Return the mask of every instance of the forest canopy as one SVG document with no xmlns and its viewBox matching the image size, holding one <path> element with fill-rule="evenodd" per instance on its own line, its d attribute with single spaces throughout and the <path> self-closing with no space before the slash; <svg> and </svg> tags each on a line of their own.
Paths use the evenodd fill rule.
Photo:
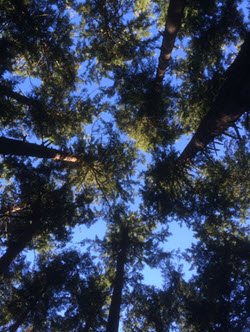
<svg viewBox="0 0 250 332">
<path fill-rule="evenodd" d="M 0 331 L 160 332 L 175 331 L 250 331 L 249 297 L 250 293 L 250 247 L 249 224 L 250 183 L 249 164 L 250 56 L 249 4 L 243 0 L 167 0 L 0 0 L 0 182 Z M 175 250 L 166 250 L 172 225 L 184 225 L 193 235 L 192 245 L 182 252 L 176 244 Z M 147 284 L 144 270 L 161 272 L 162 285 Z M 176 232 L 173 236 L 177 243 L 186 234 Z M 101 236 L 93 237 L 96 224 L 102 231 Z M 191 268 L 188 278 L 183 264 Z"/>
</svg>

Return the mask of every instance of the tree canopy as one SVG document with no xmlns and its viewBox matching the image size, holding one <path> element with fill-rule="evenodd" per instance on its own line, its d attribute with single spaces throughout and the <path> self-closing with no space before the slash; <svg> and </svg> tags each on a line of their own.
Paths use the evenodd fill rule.
<svg viewBox="0 0 250 332">
<path fill-rule="evenodd" d="M 250 43 L 249 8 L 244 0 L 195 1 L 189 0 L 90 0 L 0 0 L 0 131 L 0 296 L 0 324 L 3 331 L 66 331 L 101 332 L 240 331 L 250 331 L 249 297 L 250 293 L 249 184 Z M 184 223 L 193 234 L 192 245 L 184 251 L 167 249 L 171 225 Z M 163 284 L 152 285 L 145 282 L 145 270 L 158 269 L 162 276 Z M 95 225 L 101 225 L 102 236 L 89 238 Z M 193 273 L 188 279 L 181 263 L 188 264 Z M 186 234 L 173 234 L 176 240 Z M 89 231 L 79 233 L 81 228 Z"/>
</svg>

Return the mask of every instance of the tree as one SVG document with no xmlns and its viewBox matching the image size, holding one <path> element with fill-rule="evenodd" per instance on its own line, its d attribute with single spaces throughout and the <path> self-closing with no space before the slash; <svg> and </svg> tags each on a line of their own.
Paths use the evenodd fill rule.
<svg viewBox="0 0 250 332">
<path fill-rule="evenodd" d="M 75 62 L 77 59 L 74 54 L 70 49 L 74 42 L 70 36 L 74 27 L 69 21 L 69 15 L 66 8 L 67 4 L 66 1 L 55 2 L 54 4 L 45 0 L 41 2 L 28 2 L 20 0 L 14 3 L 10 1 L 5 2 L 1 2 L 1 23 L 3 34 L 1 41 L 7 49 L 7 56 L 2 63 L 1 75 L 7 71 L 37 77 L 46 84 L 62 83 L 66 88 L 71 90 L 74 86 L 74 82 L 76 73 Z M 74 7 L 74 1 L 71 2 L 70 6 Z M 46 15 L 43 14 L 46 10 Z"/>
<path fill-rule="evenodd" d="M 9 326 L 8 331 L 16 331 L 19 327 L 31 328 L 41 331 L 45 329 L 63 329 L 66 331 L 94 331 L 103 325 L 105 315 L 104 310 L 106 298 L 105 293 L 105 284 L 99 271 L 98 267 L 93 265 L 90 255 L 86 253 L 82 255 L 73 250 L 67 250 L 57 254 L 41 255 L 36 263 L 37 266 L 35 270 L 23 273 L 20 279 L 20 285 L 12 290 L 13 294 L 12 298 L 2 303 L 1 325 Z M 64 317 L 60 316 L 60 311 L 64 311 Z M 95 304 L 93 301 L 93 296 L 95 299 Z"/>
<path fill-rule="evenodd" d="M 197 152 L 201 151 L 218 136 L 223 134 L 226 130 L 236 122 L 244 112 L 249 111 L 250 99 L 249 101 L 250 90 L 249 92 L 250 63 L 248 55 L 250 50 L 250 35 L 249 32 L 241 49 L 241 50 L 231 66 L 227 70 L 223 79 L 224 82 L 219 93 L 209 111 L 202 120 L 197 130 L 189 143 L 180 156 L 177 162 L 184 165 L 190 162 L 195 156 Z M 240 75 L 237 73 L 243 73 Z"/>
<path fill-rule="evenodd" d="M 249 31 L 245 3 L 239 0 L 195 1 L 172 0 L 168 1 L 134 0 L 116 1 L 36 0 L 21 0 L 14 2 L 0 0 L 0 45 L 6 52 L 0 55 L 0 144 L 1 204 L 0 208 L 1 254 L 0 262 L 1 322 L 5 329 L 88 331 L 117 331 L 121 321 L 126 331 L 201 331 L 246 329 L 249 286 L 247 228 L 244 223 L 248 216 L 249 202 L 248 180 L 249 136 L 248 114 L 249 106 Z M 193 278 L 185 280 L 172 254 L 164 251 L 162 244 L 168 237 L 168 225 L 175 222 L 186 223 L 198 240 L 187 252 L 177 254 L 196 268 Z M 77 234 L 76 225 L 91 225 L 98 220 L 107 228 L 102 240 L 96 239 L 90 247 L 83 246 L 89 241 Z M 143 270 L 144 264 L 162 270 L 164 284 L 155 288 L 144 283 Z M 184 149 L 178 147 L 177 141 L 183 139 L 183 134 L 194 136 Z M 67 251 L 72 236 L 84 245 L 75 242 L 76 251 Z M 33 264 L 27 263 L 30 249 L 37 253 Z M 99 251 L 100 256 L 90 256 L 94 248 Z M 165 27 L 164 33 L 157 32 Z"/>
<path fill-rule="evenodd" d="M 121 229 L 119 236 L 120 236 L 119 251 L 116 263 L 116 267 L 115 278 L 113 282 L 113 290 L 111 304 L 110 303 L 108 322 L 106 331 L 109 332 L 113 331 L 117 332 L 118 331 L 120 316 L 121 305 L 123 285 L 124 284 L 125 266 L 127 260 L 128 242 L 128 229 Z"/>
<path fill-rule="evenodd" d="M 157 71 L 155 84 L 156 84 L 155 90 L 160 91 L 162 84 L 163 78 L 170 60 L 171 54 L 174 47 L 175 40 L 183 18 L 184 10 L 186 1 L 184 0 L 178 1 L 174 0 L 169 2 L 168 15 L 167 13 L 165 28 L 163 35 L 163 38 Z"/>
<path fill-rule="evenodd" d="M 239 9 L 239 2 L 230 0 L 217 3 L 213 2 L 215 1 L 199 3 L 190 2 L 186 9 L 184 23 L 179 34 L 180 38 L 188 37 L 187 41 L 183 39 L 179 43 L 185 53 L 180 59 L 175 60 L 174 73 L 181 79 L 179 107 L 178 116 L 186 132 L 190 133 L 190 131 L 197 129 L 200 123 L 200 119 L 206 115 L 214 101 L 224 81 L 223 76 L 226 70 L 232 63 L 238 52 L 238 48 L 242 42 L 246 37 L 248 30 L 245 18 L 243 14 Z"/>
<path fill-rule="evenodd" d="M 176 327 L 181 318 L 180 308 L 180 304 L 183 300 L 185 292 L 186 284 L 180 273 L 174 270 L 168 266 L 166 269 L 167 270 L 166 277 L 166 282 L 163 289 L 158 289 L 155 287 L 144 285 L 136 285 L 136 286 L 130 296 L 129 303 L 126 314 L 126 318 L 124 324 L 124 331 L 131 331 L 132 328 L 137 332 L 146 331 L 167 332 Z"/>
<path fill-rule="evenodd" d="M 2 34 L 1 42 L 8 51 L 5 58 L 1 61 L 2 66 L 0 71 L 1 79 L 0 89 L 1 93 L 1 117 L 2 129 L 10 131 L 10 137 L 19 138 L 29 135 L 36 135 L 38 139 L 50 139 L 56 144 L 61 144 L 82 131 L 82 123 L 89 123 L 98 112 L 97 99 L 93 109 L 85 89 L 81 87 L 81 97 L 76 90 L 77 83 L 81 82 L 76 69 L 80 66 L 73 37 L 76 32 L 76 26 L 69 19 L 69 9 L 74 10 L 75 6 L 74 1 L 63 1 L 52 3 L 45 0 L 36 2 L 18 1 L 14 4 L 10 1 L 0 3 Z M 30 85 L 27 91 L 22 92 L 23 88 L 19 84 Z M 30 82 L 26 82 L 29 76 Z M 86 98 L 83 98 L 84 93 Z"/>
<path fill-rule="evenodd" d="M 175 88 L 168 82 L 161 87 L 161 93 L 155 91 L 155 80 L 154 76 L 155 64 L 154 62 L 145 63 L 143 62 L 138 64 L 115 70 L 115 82 L 112 88 L 107 89 L 109 94 L 118 94 L 117 103 L 118 107 L 113 111 L 118 127 L 135 140 L 136 146 L 146 152 L 152 151 L 159 146 L 165 146 L 174 142 L 180 137 L 182 130 L 174 121 L 175 105 L 178 99 L 178 94 Z"/>
<path fill-rule="evenodd" d="M 31 244 L 32 239 L 40 237 L 42 247 L 50 240 L 50 234 L 58 240 L 63 241 L 67 241 L 69 237 L 69 227 L 74 227 L 75 223 L 87 222 L 88 217 L 93 218 L 93 214 L 88 210 L 87 199 L 85 199 L 86 205 L 81 212 L 77 210 L 77 205 L 76 201 L 74 202 L 71 186 L 66 182 L 60 186 L 56 183 L 60 178 L 53 172 L 53 168 L 48 165 L 40 165 L 40 167 L 34 168 L 30 164 L 22 166 L 19 164 L 15 174 L 15 186 L 8 186 L 2 196 L 2 213 L 1 218 L 4 223 L 6 232 L 6 236 L 3 244 L 7 247 L 6 251 L 0 259 L 0 274 L 7 272 L 9 266 L 23 250 Z M 84 205 L 84 198 L 80 201 Z M 52 180 L 48 180 L 53 175 L 54 176 Z M 39 247 L 39 240 L 36 246 Z"/>
<path fill-rule="evenodd" d="M 223 227 L 220 216 L 214 216 L 206 219 L 205 224 L 197 228 L 197 236 L 200 240 L 189 252 L 192 256 L 193 263 L 197 270 L 197 275 L 192 278 L 189 285 L 190 290 L 183 303 L 183 313 L 184 319 L 181 325 L 184 331 L 211 331 L 242 330 L 247 326 L 248 316 L 248 312 L 249 276 L 249 271 L 247 267 L 249 242 L 247 239 L 248 228 L 239 227 L 239 224 L 231 220 L 223 221 L 225 226 Z"/>
<path fill-rule="evenodd" d="M 129 61 L 143 58 L 150 55 L 152 51 L 152 43 L 154 39 L 149 38 L 150 20 L 149 11 L 145 10 L 134 17 L 130 17 L 131 11 L 136 11 L 134 1 L 129 0 L 123 1 L 118 0 L 112 1 L 94 0 L 96 1 L 87 1 L 79 5 L 78 11 L 82 20 L 80 26 L 81 39 L 80 48 L 81 53 L 86 54 L 85 56 L 91 65 L 89 73 L 92 80 L 108 76 L 107 72 L 111 71 L 116 67 L 122 67 Z M 97 59 L 96 63 L 92 64 L 93 59 Z"/>
<path fill-rule="evenodd" d="M 124 303 L 126 303 L 129 291 L 128 286 L 137 284 L 142 277 L 140 272 L 145 264 L 152 266 L 156 266 L 158 261 L 162 260 L 171 255 L 163 252 L 158 246 L 159 242 L 163 241 L 168 234 L 167 230 L 162 229 L 160 233 L 153 233 L 156 226 L 156 221 L 152 218 L 151 220 L 142 214 L 130 212 L 127 207 L 122 204 L 118 204 L 111 207 L 106 217 L 108 224 L 108 231 L 103 241 L 97 240 L 94 244 L 100 252 L 106 267 L 106 277 L 110 284 L 110 299 L 109 312 L 107 320 L 106 331 L 118 331 L 120 317 L 120 313 Z"/>
</svg>

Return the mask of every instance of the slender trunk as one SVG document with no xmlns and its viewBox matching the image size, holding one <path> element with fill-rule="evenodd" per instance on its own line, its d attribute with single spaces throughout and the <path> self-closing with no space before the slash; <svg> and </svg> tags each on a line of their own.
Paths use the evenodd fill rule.
<svg viewBox="0 0 250 332">
<path fill-rule="evenodd" d="M 156 332 L 164 332 L 164 328 L 161 320 L 161 317 L 158 317 L 158 319 L 154 321 Z"/>
<path fill-rule="evenodd" d="M 19 237 L 15 242 L 11 242 L 7 248 L 6 252 L 5 253 L 0 259 L 0 276 L 4 274 L 8 270 L 9 266 L 18 256 L 27 246 L 33 238 L 39 231 L 41 227 L 41 222 L 36 222 L 38 223 L 34 223 L 22 233 Z"/>
<path fill-rule="evenodd" d="M 80 161 L 78 158 L 69 153 L 55 149 L 46 147 L 46 146 L 36 144 L 17 140 L 12 139 L 4 137 L 0 137 L 0 154 L 5 155 L 11 155 L 42 158 L 48 159 L 51 158 L 55 160 L 63 161 L 69 163 L 76 163 Z"/>
<path fill-rule="evenodd" d="M 158 301 L 158 299 L 156 299 L 156 304 L 155 308 L 154 305 L 152 308 L 153 320 L 155 327 L 155 331 L 158 332 L 164 332 L 164 324 L 161 317 L 160 309 L 160 305 Z M 165 327 L 166 329 L 166 326 Z"/>
<path fill-rule="evenodd" d="M 185 5 L 186 1 L 184 0 L 170 0 L 166 21 L 164 34 L 163 35 L 163 40 L 162 44 L 161 49 L 155 82 L 155 91 L 160 92 L 162 85 L 163 79 L 171 57 L 172 50 L 173 50 L 177 34 L 180 28 L 184 12 Z"/>
<path fill-rule="evenodd" d="M 106 332 L 118 332 L 119 323 L 120 315 L 120 311 L 122 296 L 122 291 L 124 282 L 125 264 L 126 258 L 126 254 L 125 250 L 122 250 L 118 257 L 116 274 L 115 278 L 113 291 L 111 304 L 110 307 L 108 320 Z"/>
<path fill-rule="evenodd" d="M 119 325 L 120 313 L 122 298 L 122 293 L 124 282 L 125 269 L 125 265 L 127 257 L 128 241 L 128 234 L 126 231 L 123 235 L 121 243 L 121 250 L 118 256 L 117 261 L 117 265 L 113 291 L 111 303 L 109 313 L 108 321 L 107 325 L 106 332 L 118 332 Z"/>
<path fill-rule="evenodd" d="M 220 91 L 210 110 L 202 120 L 195 134 L 178 159 L 177 164 L 184 166 L 184 165 L 189 164 L 199 151 L 204 150 L 207 145 L 213 141 L 215 137 L 222 134 L 239 119 L 242 114 L 250 108 L 250 33 L 248 33 L 247 37 L 238 55 L 232 65 L 228 69 L 225 74 L 225 82 Z"/>
</svg>

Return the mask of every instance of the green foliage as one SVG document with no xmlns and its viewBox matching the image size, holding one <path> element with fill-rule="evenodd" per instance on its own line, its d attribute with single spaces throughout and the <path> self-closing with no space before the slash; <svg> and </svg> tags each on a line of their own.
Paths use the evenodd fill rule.
<svg viewBox="0 0 250 332">
<path fill-rule="evenodd" d="M 137 150 L 131 142 L 121 140 L 118 132 L 112 128 L 112 124 L 101 121 L 96 130 L 103 133 L 105 139 L 99 137 L 95 139 L 95 134 L 93 129 L 91 138 L 87 134 L 85 140 L 79 138 L 73 145 L 74 151 L 81 159 L 80 166 L 70 170 L 71 181 L 80 189 L 86 186 L 89 188 L 95 188 L 96 203 L 100 198 L 104 203 L 108 199 L 115 200 L 120 194 L 125 202 L 133 196 L 133 189 L 132 187 L 136 182 L 132 180 L 132 177 L 135 173 L 135 167 L 140 161 L 140 157 Z"/>
<path fill-rule="evenodd" d="M 181 96 L 179 115 L 181 122 L 187 131 L 196 130 L 199 124 L 199 120 L 206 114 L 211 104 L 217 95 L 223 81 L 223 74 L 227 66 L 231 64 L 235 56 L 234 50 L 245 37 L 247 30 L 242 13 L 238 7 L 239 1 L 224 0 L 219 2 L 211 1 L 203 1 L 202 3 L 190 2 L 186 9 L 186 16 L 184 21 L 183 28 L 180 32 L 180 37 L 189 37 L 183 44 L 183 49 L 186 55 L 175 64 L 175 72 L 183 81 L 181 88 Z"/>
<path fill-rule="evenodd" d="M 249 240 L 247 236 L 249 229 L 243 227 L 238 223 L 230 219 L 222 223 L 219 216 L 208 218 L 203 226 L 197 226 L 197 237 L 201 240 L 189 250 L 190 258 L 197 269 L 197 275 L 192 278 L 189 285 L 190 289 L 183 303 L 184 318 L 182 327 L 184 331 L 203 331 L 240 330 L 244 330 L 248 322 L 249 270 L 247 265 L 249 260 Z"/>
<path fill-rule="evenodd" d="M 12 285 L 12 296 L 11 301 L 5 301 L 2 298 L 2 312 L 0 319 L 2 326 L 10 326 L 9 330 L 20 327 L 27 328 L 31 327 L 38 331 L 51 330 L 78 331 L 82 328 L 87 327 L 89 331 L 96 331 L 104 324 L 105 312 L 103 308 L 106 302 L 105 289 L 105 283 L 103 283 L 98 267 L 93 265 L 91 257 L 87 254 L 80 255 L 75 251 L 66 251 L 58 254 L 54 254 L 43 256 L 36 262 L 37 266 L 35 270 L 23 274 L 20 279 L 19 285 Z M 60 312 L 64 312 L 63 316 Z"/>
<path fill-rule="evenodd" d="M 142 12 L 148 10 L 149 5 L 150 7 L 150 3 L 151 1 L 149 0 L 139 0 L 135 1 L 135 11 Z"/>
<path fill-rule="evenodd" d="M 25 232 L 33 232 L 34 239 L 33 243 L 27 243 L 26 246 L 30 245 L 41 251 L 45 249 L 52 240 L 55 240 L 64 242 L 69 240 L 72 227 L 80 223 L 91 223 L 94 219 L 94 215 L 87 200 L 81 199 L 80 209 L 77 208 L 78 196 L 75 201 L 70 184 L 58 174 L 50 165 L 42 164 L 35 168 L 29 163 L 26 165 L 22 163 L 18 163 L 14 160 L 9 160 L 15 170 L 15 181 L 6 186 L 1 195 L 1 212 L 2 244 L 8 247 L 12 247 Z"/>
<path fill-rule="evenodd" d="M 107 91 L 110 92 L 115 91 L 118 95 L 117 105 L 114 114 L 118 127 L 135 140 L 136 146 L 146 152 L 153 149 L 158 146 L 165 146 L 173 143 L 180 137 L 181 129 L 174 120 L 175 109 L 175 105 L 178 95 L 176 91 L 169 82 L 164 85 L 160 94 L 154 90 L 154 81 L 153 77 L 155 68 L 155 63 L 137 63 L 135 60 L 132 65 L 115 71 L 115 82 L 113 87 Z"/>
<path fill-rule="evenodd" d="M 129 297 L 126 315 L 124 322 L 124 331 L 128 332 L 133 329 L 135 332 L 146 331 L 144 332 L 157 331 L 171 331 L 171 328 L 175 328 L 180 316 L 179 305 L 183 300 L 183 292 L 185 288 L 185 284 L 183 281 L 180 273 L 176 271 L 171 271 L 171 273 L 168 272 L 168 283 L 164 286 L 164 290 L 160 290 L 155 287 L 143 285 L 137 285 Z"/>
<path fill-rule="evenodd" d="M 3 25 L 3 34 L 5 42 L 9 45 L 10 50 L 10 54 L 15 56 L 15 62 L 10 71 L 20 75 L 37 76 L 43 81 L 47 83 L 50 81 L 54 84 L 64 84 L 71 88 L 74 83 L 75 69 L 75 60 L 70 48 L 72 45 L 72 40 L 70 35 L 72 31 L 72 26 L 69 22 L 69 16 L 66 12 L 66 1 L 57 4 L 57 10 L 61 10 L 59 17 L 53 4 L 45 0 L 39 1 L 39 5 L 34 1 L 26 3 L 19 1 L 14 4 L 10 1 L 2 1 L 0 9 L 1 11 L 1 23 L 8 21 L 8 24 Z M 46 10 L 46 15 L 43 14 Z"/>
<path fill-rule="evenodd" d="M 50 87 L 52 88 L 42 87 L 36 90 L 34 98 L 36 101 L 29 109 L 28 117 L 26 121 L 28 128 L 32 122 L 33 132 L 38 138 L 51 140 L 54 144 L 59 145 L 68 140 L 74 137 L 82 134 L 83 126 L 92 122 L 94 116 L 97 116 L 101 110 L 98 106 L 99 100 L 100 102 L 98 95 L 93 101 L 86 95 L 86 90 L 82 90 L 80 95 L 73 94 L 69 94 L 67 90 L 61 89 L 57 86 Z"/>
<path fill-rule="evenodd" d="M 61 144 L 63 140 L 69 139 L 81 132 L 83 124 L 90 122 L 93 116 L 98 114 L 97 99 L 94 106 L 88 97 L 82 97 L 87 91 L 82 90 L 81 95 L 74 93 L 78 80 L 77 73 L 79 66 L 79 60 L 76 56 L 73 37 L 74 27 L 70 22 L 68 6 L 74 6 L 67 1 L 55 2 L 44 1 L 23 3 L 22 1 L 15 3 L 3 1 L 0 7 L 1 16 L 2 36 L 1 42 L 8 52 L 1 62 L 1 76 L 5 75 L 1 82 L 1 128 L 7 129 L 9 134 L 19 138 L 28 134 L 34 134 L 40 139 L 50 139 L 56 144 Z M 20 85 L 28 76 L 37 79 L 39 87 L 34 88 L 31 81 L 30 85 L 33 89 L 26 94 L 16 92 Z M 27 87 L 27 79 L 25 84 Z"/>
<path fill-rule="evenodd" d="M 176 216 L 187 221 L 194 216 L 195 193 L 192 182 L 192 177 L 185 168 L 177 164 L 177 154 L 174 150 L 170 151 L 160 149 L 155 151 L 154 155 L 155 159 L 144 175 L 145 179 L 145 185 L 142 191 L 144 201 L 148 209 L 163 217 L 178 215 Z"/>
<path fill-rule="evenodd" d="M 152 40 L 148 38 L 150 25 L 150 21 L 147 12 L 141 13 L 136 17 L 130 19 L 129 15 L 133 6 L 133 1 L 129 0 L 123 1 L 118 0 L 112 1 L 94 0 L 96 1 L 86 1 L 78 6 L 78 12 L 81 18 L 80 32 L 81 36 L 81 42 L 79 46 L 79 51 L 84 53 L 86 58 L 92 61 L 96 59 L 97 63 L 93 64 L 92 71 L 95 71 L 95 76 L 99 72 L 103 75 L 107 71 L 112 70 L 115 66 L 123 67 L 125 63 L 132 60 L 150 55 Z"/>
<path fill-rule="evenodd" d="M 208 161 L 206 155 L 200 158 L 195 171 L 190 172 L 190 168 L 184 167 L 178 163 L 177 154 L 173 151 L 169 151 L 168 156 L 165 150 L 155 151 L 153 162 L 150 167 L 145 173 L 145 185 L 142 192 L 146 204 L 149 210 L 153 210 L 162 216 L 175 215 L 187 221 L 192 219 L 195 220 L 205 216 L 213 215 L 214 211 L 226 217 L 230 215 L 244 222 L 247 216 L 249 207 L 249 196 L 248 185 L 249 181 L 248 152 L 248 144 L 243 137 L 239 143 L 225 142 L 226 148 L 225 155 L 216 160 L 212 155 Z M 232 189 L 232 183 L 234 184 Z"/>
<path fill-rule="evenodd" d="M 247 142 L 243 139 L 239 146 L 231 141 L 228 142 L 227 151 L 224 157 L 212 163 L 208 163 L 205 167 L 203 165 L 200 173 L 201 177 L 196 180 L 195 189 L 197 193 L 197 209 L 199 206 L 200 212 L 208 216 L 212 215 L 216 212 L 226 218 L 232 216 L 244 222 L 247 216 L 249 205 L 249 201 L 250 195 L 248 187 L 249 180 L 248 153 Z"/>
</svg>

